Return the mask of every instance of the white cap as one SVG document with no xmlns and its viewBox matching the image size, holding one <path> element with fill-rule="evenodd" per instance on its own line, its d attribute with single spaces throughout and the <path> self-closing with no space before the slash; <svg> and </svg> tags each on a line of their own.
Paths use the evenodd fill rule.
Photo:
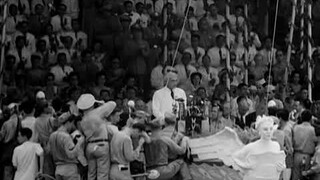
<svg viewBox="0 0 320 180">
<path fill-rule="evenodd" d="M 101 101 L 97 101 L 93 95 L 91 94 L 82 94 L 78 100 L 77 103 L 77 107 L 81 110 L 86 110 L 92 107 L 96 102 L 100 103 L 104 103 Z"/>
<path fill-rule="evenodd" d="M 269 84 L 269 85 L 266 86 L 266 90 L 269 91 L 274 91 L 276 89 L 275 86 Z"/>
<path fill-rule="evenodd" d="M 42 91 L 38 91 L 36 95 L 36 98 L 39 99 L 45 99 L 45 93 Z"/>
<path fill-rule="evenodd" d="M 275 101 L 274 100 L 270 100 L 268 103 L 267 107 L 269 108 L 270 107 L 276 107 L 277 105 Z"/>
</svg>

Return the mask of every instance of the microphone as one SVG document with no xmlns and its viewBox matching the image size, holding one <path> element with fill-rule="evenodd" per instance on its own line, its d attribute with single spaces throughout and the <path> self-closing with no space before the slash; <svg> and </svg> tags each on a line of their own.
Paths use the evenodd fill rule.
<svg viewBox="0 0 320 180">
<path fill-rule="evenodd" d="M 129 100 L 131 101 L 128 101 L 129 113 L 129 117 L 131 118 L 132 111 L 133 111 L 135 107 L 135 102 L 133 100 Z"/>
</svg>

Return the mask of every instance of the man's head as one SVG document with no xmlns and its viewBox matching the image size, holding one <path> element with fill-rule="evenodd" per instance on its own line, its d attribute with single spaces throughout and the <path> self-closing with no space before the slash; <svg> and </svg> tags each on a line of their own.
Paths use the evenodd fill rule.
<svg viewBox="0 0 320 180">
<path fill-rule="evenodd" d="M 264 40 L 264 47 L 267 49 L 271 49 L 272 45 L 272 38 L 270 37 L 266 37 Z"/>
<path fill-rule="evenodd" d="M 111 94 L 109 90 L 107 89 L 102 89 L 100 92 L 100 99 L 106 102 L 110 100 L 111 100 Z"/>
<path fill-rule="evenodd" d="M 75 129 L 76 131 L 76 126 L 75 119 L 76 121 L 76 116 L 69 113 L 69 112 L 65 112 L 67 113 L 64 113 L 58 117 L 58 122 L 59 120 L 60 125 L 65 127 L 68 133 L 70 133 L 74 131 Z"/>
<path fill-rule="evenodd" d="M 130 0 L 126 0 L 124 3 L 125 12 L 130 13 L 133 11 L 133 2 Z"/>
<path fill-rule="evenodd" d="M 218 15 L 218 9 L 216 5 L 215 4 L 211 4 L 209 7 L 210 13 L 213 17 L 214 16 Z"/>
<path fill-rule="evenodd" d="M 80 24 L 78 20 L 72 20 L 72 29 L 76 32 L 80 30 Z"/>
<path fill-rule="evenodd" d="M 119 108 L 115 108 L 112 112 L 108 118 L 109 121 L 114 125 L 116 125 L 120 120 L 120 115 L 122 114 L 122 110 Z"/>
<path fill-rule="evenodd" d="M 9 12 L 11 16 L 16 16 L 18 13 L 18 8 L 15 4 L 11 4 L 9 7 Z"/>
<path fill-rule="evenodd" d="M 280 126 L 283 127 L 286 123 L 287 121 L 288 123 L 289 117 L 289 111 L 285 109 L 282 109 L 278 111 L 276 115 L 277 117 L 280 121 Z"/>
<path fill-rule="evenodd" d="M 42 57 L 41 56 L 37 54 L 33 54 L 32 56 L 31 54 L 31 59 L 32 67 L 33 69 L 37 69 L 41 68 L 41 63 Z"/>
<path fill-rule="evenodd" d="M 23 49 L 21 48 L 25 47 L 26 41 L 26 37 L 24 36 L 19 36 L 15 39 L 17 40 L 15 41 L 17 49 Z"/>
<path fill-rule="evenodd" d="M 301 122 L 311 122 L 312 118 L 312 113 L 308 110 L 306 110 L 302 112 L 301 115 Z"/>
<path fill-rule="evenodd" d="M 191 40 L 191 44 L 193 48 L 197 48 L 199 46 L 200 36 L 199 35 L 194 33 L 193 35 L 192 33 Z"/>
<path fill-rule="evenodd" d="M 183 64 L 186 65 L 188 65 L 191 61 L 192 56 L 191 55 L 189 52 L 184 52 L 182 56 L 182 60 L 181 58 Z"/>
<path fill-rule="evenodd" d="M 200 85 L 202 77 L 202 74 L 198 72 L 193 72 L 195 73 L 192 73 L 190 77 L 191 81 L 192 84 L 196 86 L 199 85 Z"/>
<path fill-rule="evenodd" d="M 242 96 L 239 96 L 237 100 L 238 107 L 238 111 L 241 116 L 245 115 L 249 110 L 249 104 L 246 97 Z"/>
<path fill-rule="evenodd" d="M 35 9 L 35 14 L 40 15 L 42 15 L 44 11 L 44 6 L 41 4 L 36 4 Z"/>
<path fill-rule="evenodd" d="M 37 50 L 41 52 L 45 52 L 47 47 L 46 46 L 46 41 L 42 39 L 39 39 L 36 44 Z"/>
<path fill-rule="evenodd" d="M 82 59 L 82 62 L 87 63 L 92 62 L 92 51 L 88 49 L 83 51 L 82 51 L 81 55 Z"/>
<path fill-rule="evenodd" d="M 58 15 L 62 16 L 66 13 L 67 7 L 65 4 L 59 4 L 57 8 L 57 11 Z"/>
<path fill-rule="evenodd" d="M 145 8 L 144 4 L 141 2 L 137 2 L 135 6 L 135 8 L 137 12 L 137 13 L 141 14 Z"/>
<path fill-rule="evenodd" d="M 247 84 L 243 83 L 240 83 L 237 88 L 238 90 L 239 97 L 240 96 L 245 96 L 245 98 L 248 94 L 248 88 Z"/>
<path fill-rule="evenodd" d="M 21 128 L 18 134 L 18 139 L 17 137 L 19 144 L 21 144 L 29 140 L 30 140 L 30 139 L 32 136 L 32 130 L 28 128 Z"/>
<path fill-rule="evenodd" d="M 65 66 L 67 63 L 67 57 L 65 52 L 59 52 L 57 55 L 57 61 L 60 66 Z"/>
<path fill-rule="evenodd" d="M 304 112 L 305 106 L 304 101 L 300 98 L 296 98 L 294 102 L 293 108 L 298 112 L 301 113 L 303 110 Z"/>
<path fill-rule="evenodd" d="M 244 7 L 242 5 L 238 5 L 237 7 L 236 5 L 235 11 L 235 15 L 238 17 L 243 15 Z"/>
<path fill-rule="evenodd" d="M 167 82 L 167 87 L 170 89 L 175 89 L 173 88 L 177 87 L 178 83 L 179 82 L 177 73 L 172 72 L 168 72 L 165 76 L 165 82 Z"/>
<path fill-rule="evenodd" d="M 131 134 L 130 132 L 131 137 L 139 137 L 144 131 L 145 133 L 146 128 L 144 124 L 140 123 L 134 123 L 130 128 L 131 130 Z"/>
<path fill-rule="evenodd" d="M 225 44 L 225 36 L 220 34 L 220 36 L 219 34 L 216 38 L 217 46 L 220 48 L 224 46 Z"/>
</svg>

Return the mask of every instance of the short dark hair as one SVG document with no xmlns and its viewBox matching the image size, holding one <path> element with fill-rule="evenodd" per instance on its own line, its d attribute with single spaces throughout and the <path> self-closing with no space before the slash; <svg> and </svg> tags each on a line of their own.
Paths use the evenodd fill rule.
<svg viewBox="0 0 320 180">
<path fill-rule="evenodd" d="M 140 131 L 145 131 L 146 129 L 146 128 L 145 124 L 141 123 L 135 123 L 132 125 L 132 129 L 138 129 Z"/>
<path fill-rule="evenodd" d="M 199 40 L 200 40 L 200 35 L 196 33 L 192 33 L 191 38 L 195 38 Z"/>
<path fill-rule="evenodd" d="M 29 101 L 22 102 L 21 106 L 20 106 L 25 113 L 28 114 L 32 113 L 35 107 L 35 103 L 36 105 L 35 101 L 31 100 L 27 100 Z"/>
<path fill-rule="evenodd" d="M 301 122 L 310 122 L 312 118 L 312 114 L 311 111 L 307 110 L 304 110 L 301 114 Z"/>
<path fill-rule="evenodd" d="M 282 109 L 278 111 L 276 115 L 277 117 L 283 119 L 281 120 L 288 121 L 289 119 L 289 111 L 285 109 Z"/>
<path fill-rule="evenodd" d="M 21 128 L 20 131 L 21 136 L 26 137 L 27 137 L 28 141 L 32 136 L 32 130 L 28 128 Z"/>
<path fill-rule="evenodd" d="M 127 1 L 124 1 L 123 5 L 126 6 L 129 4 L 132 4 L 133 6 L 133 2 L 129 0 L 125 0 Z"/>
<path fill-rule="evenodd" d="M 271 116 L 276 116 L 278 111 L 277 107 L 269 107 L 268 110 L 268 115 Z"/>
<path fill-rule="evenodd" d="M 242 89 L 244 87 L 248 87 L 248 85 L 244 83 L 240 83 L 237 87 L 238 90 Z"/>
<path fill-rule="evenodd" d="M 237 99 L 237 103 L 238 105 L 241 101 L 246 100 L 248 99 L 244 96 L 239 96 Z"/>
</svg>

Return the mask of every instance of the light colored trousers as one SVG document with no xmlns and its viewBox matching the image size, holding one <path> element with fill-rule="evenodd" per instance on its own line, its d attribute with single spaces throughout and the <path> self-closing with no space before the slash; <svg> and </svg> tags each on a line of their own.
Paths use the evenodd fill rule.
<svg viewBox="0 0 320 180">
<path fill-rule="evenodd" d="M 192 178 L 190 174 L 189 170 L 186 163 L 181 159 L 176 159 L 178 160 L 173 161 L 167 165 L 165 166 L 161 166 L 157 168 L 154 169 L 158 171 L 159 171 L 160 175 L 157 179 L 158 180 L 167 180 L 172 178 L 179 172 L 183 180 L 192 180 Z"/>
<path fill-rule="evenodd" d="M 304 154 L 296 152 L 294 154 L 294 158 L 292 172 L 292 180 L 300 180 L 302 177 L 302 172 L 301 165 L 303 158 L 305 158 L 306 164 L 306 169 L 307 171 L 310 167 L 311 156 L 308 154 Z"/>
<path fill-rule="evenodd" d="M 98 143 L 89 143 L 86 148 L 86 152 L 88 165 L 88 180 L 109 180 L 110 163 L 109 146 L 108 142 L 100 142 Z M 99 146 L 98 147 L 95 151 L 94 148 L 97 144 Z"/>
</svg>

